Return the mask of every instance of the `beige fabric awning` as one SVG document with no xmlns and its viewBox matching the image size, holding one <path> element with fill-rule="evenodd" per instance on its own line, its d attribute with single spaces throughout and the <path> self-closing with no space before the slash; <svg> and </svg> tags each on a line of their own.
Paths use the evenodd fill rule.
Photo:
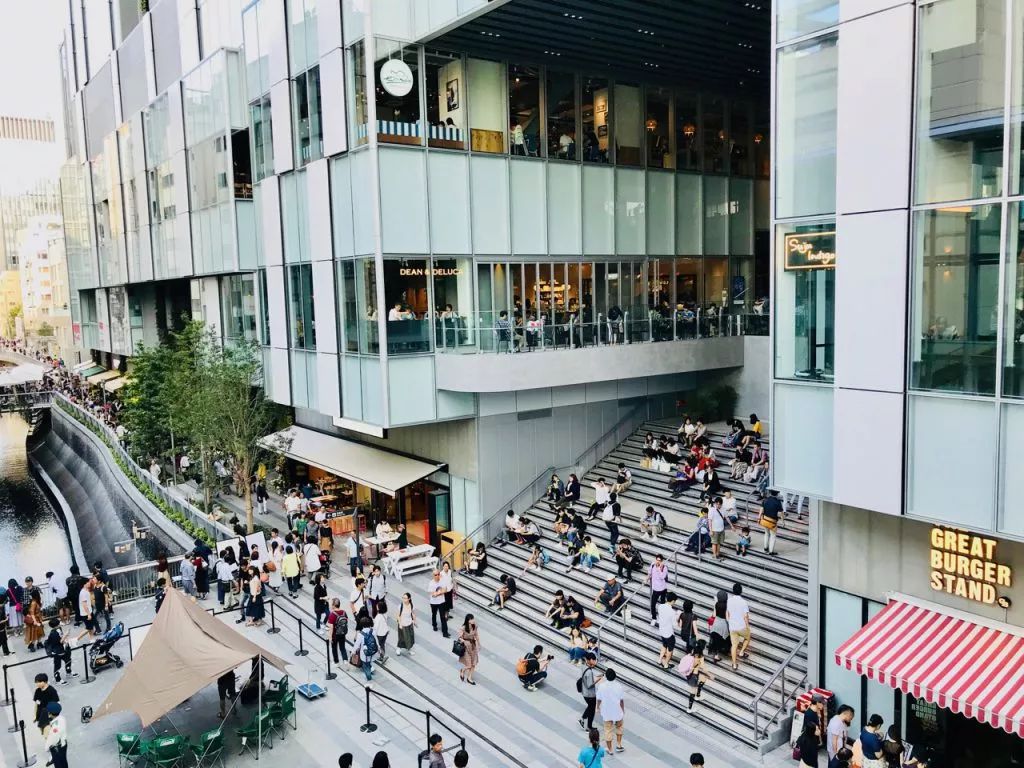
<svg viewBox="0 0 1024 768">
<path fill-rule="evenodd" d="M 368 445 L 325 434 L 298 426 L 293 426 L 264 438 L 259 442 L 263 447 L 357 483 L 393 496 L 402 488 L 437 471 L 444 466 L 402 456 Z"/>
<path fill-rule="evenodd" d="M 287 673 L 286 662 L 265 650 L 195 604 L 179 590 L 171 589 L 167 593 L 163 603 L 140 648 L 104 702 L 96 708 L 94 719 L 119 711 L 131 711 L 138 715 L 145 728 L 206 686 L 215 683 L 221 675 L 259 656 L 282 672 Z"/>
<path fill-rule="evenodd" d="M 119 371 L 107 370 L 88 377 L 86 380 L 89 384 L 98 385 L 103 382 L 120 376 Z"/>
<path fill-rule="evenodd" d="M 112 393 L 117 391 L 128 383 L 128 379 L 122 376 L 117 378 L 111 379 L 103 383 L 103 387 L 107 392 Z"/>
</svg>

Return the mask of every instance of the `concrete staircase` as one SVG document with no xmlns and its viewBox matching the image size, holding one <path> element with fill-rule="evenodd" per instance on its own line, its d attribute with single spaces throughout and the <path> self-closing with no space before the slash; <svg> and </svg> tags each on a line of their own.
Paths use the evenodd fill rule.
<svg viewBox="0 0 1024 768">
<path fill-rule="evenodd" d="M 749 655 L 734 672 L 726 659 L 708 666 L 713 677 L 691 716 L 685 714 L 687 688 L 673 666 L 667 672 L 658 663 L 660 640 L 655 629 L 649 625 L 649 587 L 643 587 L 630 598 L 631 616 L 624 631 L 622 616 L 613 617 L 601 633 L 602 665 L 613 665 L 626 683 L 643 690 L 665 703 L 682 719 L 692 718 L 749 746 L 756 746 L 752 700 L 807 632 L 807 518 L 799 522 L 791 511 L 780 533 L 779 555 L 772 558 L 762 553 L 756 519 L 759 500 L 750 501 L 754 542 L 748 557 L 737 557 L 733 552 L 721 563 L 680 551 L 675 559 L 671 554 L 695 528 L 699 490 L 692 489 L 674 499 L 666 489 L 667 475 L 639 467 L 643 437 L 649 430 L 657 435 L 676 431 L 677 425 L 666 420 L 645 423 L 580 480 L 584 490 L 580 505 L 585 510 L 594 497 L 591 485 L 598 477 L 613 478 L 618 462 L 623 461 L 633 472 L 633 485 L 620 499 L 624 508 L 620 534 L 631 538 L 649 564 L 658 552 L 667 556 L 679 599 L 693 599 L 697 617 L 702 620 L 712 615 L 716 593 L 740 582 L 751 608 L 752 642 Z M 502 572 L 516 576 L 520 592 L 498 616 L 534 636 L 551 651 L 567 648 L 566 633 L 555 630 L 543 617 L 555 589 L 576 596 L 594 625 L 587 631 L 593 635 L 607 617 L 593 602 L 609 573 L 615 573 L 615 560 L 607 553 L 610 535 L 599 519 L 592 522 L 587 531 L 605 554 L 590 574 L 575 570 L 567 574 L 568 557 L 552 532 L 553 514 L 545 501 L 537 501 L 526 514 L 537 522 L 543 533 L 541 545 L 553 558 L 545 569 L 523 574 L 529 548 L 513 545 L 488 547 L 490 565 L 485 578 L 460 578 L 459 597 L 480 606 L 489 606 Z M 669 529 L 653 543 L 640 537 L 638 521 L 646 505 L 652 505 L 665 515 Z M 762 698 L 758 728 L 772 732 L 769 716 L 783 703 L 777 682 Z M 806 669 L 806 650 L 800 649 L 785 672 L 789 691 Z M 723 477 L 723 484 L 736 495 L 742 520 L 751 485 Z M 644 577 L 639 573 L 624 587 L 629 595 Z M 722 430 L 710 435 L 713 443 L 720 447 Z M 719 458 L 728 460 L 732 453 L 719 448 Z M 708 637 L 707 623 L 700 624 L 703 639 Z"/>
</svg>

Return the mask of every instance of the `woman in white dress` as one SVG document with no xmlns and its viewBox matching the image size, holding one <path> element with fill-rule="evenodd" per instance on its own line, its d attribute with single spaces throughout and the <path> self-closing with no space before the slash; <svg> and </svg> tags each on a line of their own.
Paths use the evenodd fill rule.
<svg viewBox="0 0 1024 768">
<path fill-rule="evenodd" d="M 282 563 L 283 559 L 283 552 L 277 541 L 272 541 L 270 545 L 270 553 L 269 562 L 274 564 L 274 568 L 270 570 L 268 585 L 276 594 L 280 594 L 280 589 L 283 583 Z"/>
</svg>

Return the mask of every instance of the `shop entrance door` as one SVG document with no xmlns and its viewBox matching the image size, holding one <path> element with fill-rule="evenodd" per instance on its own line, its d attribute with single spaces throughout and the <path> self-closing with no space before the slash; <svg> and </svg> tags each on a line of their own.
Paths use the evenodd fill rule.
<svg viewBox="0 0 1024 768">
<path fill-rule="evenodd" d="M 915 746 L 914 756 L 931 768 L 965 768 L 969 767 L 1002 768 L 1018 767 L 1024 762 L 1024 741 L 999 728 L 995 728 L 907 694 L 906 742 Z"/>
</svg>

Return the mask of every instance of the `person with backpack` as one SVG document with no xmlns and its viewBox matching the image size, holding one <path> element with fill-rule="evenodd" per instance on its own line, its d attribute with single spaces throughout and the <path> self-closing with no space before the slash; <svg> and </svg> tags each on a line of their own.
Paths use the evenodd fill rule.
<svg viewBox="0 0 1024 768">
<path fill-rule="evenodd" d="M 687 713 L 692 713 L 696 701 L 701 699 L 703 687 L 708 680 L 712 679 L 710 675 L 705 672 L 705 666 L 704 651 L 705 645 L 703 641 L 698 641 L 692 651 L 683 656 L 677 668 L 678 672 L 684 679 L 689 687 Z"/>
<path fill-rule="evenodd" d="M 378 654 L 378 644 L 373 629 L 373 621 L 367 617 L 363 617 L 359 622 L 359 629 L 350 661 L 355 666 L 361 666 L 367 681 L 371 681 L 373 677 L 373 663 Z"/>
<path fill-rule="evenodd" d="M 620 535 L 619 524 L 621 521 L 621 505 L 617 500 L 617 492 L 612 492 L 609 498 L 609 502 L 603 509 L 601 513 L 602 519 L 610 534 L 610 541 L 609 552 L 615 554 L 616 545 Z"/>
<path fill-rule="evenodd" d="M 516 672 L 520 681 L 528 691 L 536 691 L 538 686 L 548 675 L 547 668 L 553 656 L 549 655 L 542 660 L 543 646 L 537 644 L 532 650 L 517 661 Z"/>
<path fill-rule="evenodd" d="M 588 728 L 589 746 L 582 749 L 578 756 L 578 768 L 602 768 L 603 759 L 607 753 L 604 747 L 601 746 L 601 741 L 600 732 L 595 728 Z"/>
<path fill-rule="evenodd" d="M 604 678 L 596 671 L 597 659 L 596 654 L 588 652 L 584 657 L 585 669 L 576 682 L 577 690 L 582 696 L 585 703 L 585 709 L 578 722 L 585 731 L 597 732 L 593 728 L 593 722 L 596 711 L 596 686 Z"/>
<path fill-rule="evenodd" d="M 612 492 L 617 495 L 622 493 L 629 489 L 632 484 L 632 476 L 631 472 L 623 462 L 618 462 L 616 480 L 612 488 Z"/>
<path fill-rule="evenodd" d="M 72 660 L 70 643 L 62 628 L 60 618 L 51 618 L 48 624 L 50 631 L 42 646 L 53 662 L 53 675 L 55 682 L 65 685 L 70 681 L 61 678 L 60 672 L 62 664 L 68 677 L 77 677 L 77 673 L 72 671 Z"/>
<path fill-rule="evenodd" d="M 339 664 L 339 649 L 341 660 L 348 661 L 348 655 L 346 647 L 346 638 L 348 630 L 348 615 L 341 606 L 341 598 L 333 598 L 331 602 L 331 609 L 327 617 L 327 624 L 331 650 L 335 664 Z"/>
</svg>

